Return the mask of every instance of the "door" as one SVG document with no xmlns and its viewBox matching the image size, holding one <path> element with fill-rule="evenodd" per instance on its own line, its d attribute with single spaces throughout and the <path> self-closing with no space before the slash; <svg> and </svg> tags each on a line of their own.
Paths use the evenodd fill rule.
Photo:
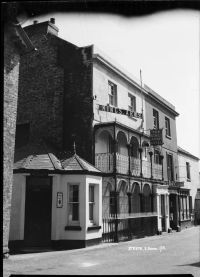
<svg viewBox="0 0 200 277">
<path fill-rule="evenodd" d="M 27 177 L 26 190 L 25 218 L 25 229 L 24 238 L 26 246 L 46 246 L 50 245 L 51 241 L 51 222 L 52 200 L 52 182 L 51 177 Z"/>
<path fill-rule="evenodd" d="M 165 231 L 166 230 L 165 219 L 165 195 L 161 195 L 161 214 L 162 218 L 161 221 L 162 227 L 162 231 Z"/>
<path fill-rule="evenodd" d="M 170 213 L 170 228 L 175 229 L 177 228 L 178 222 L 178 216 L 177 201 L 177 195 L 175 194 L 170 194 L 169 197 Z"/>
</svg>

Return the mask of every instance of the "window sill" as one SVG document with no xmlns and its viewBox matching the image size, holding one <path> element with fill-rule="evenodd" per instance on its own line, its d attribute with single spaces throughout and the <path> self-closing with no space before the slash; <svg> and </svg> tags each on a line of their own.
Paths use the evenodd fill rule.
<svg viewBox="0 0 200 277">
<path fill-rule="evenodd" d="M 171 140 L 173 138 L 170 136 L 166 135 L 166 139 L 167 138 Z"/>
<path fill-rule="evenodd" d="M 71 230 L 78 231 L 82 230 L 81 226 L 65 226 L 65 230 Z"/>
<path fill-rule="evenodd" d="M 87 229 L 88 231 L 93 230 L 97 230 L 101 229 L 101 226 L 97 226 L 95 225 L 93 226 L 89 226 Z"/>
</svg>

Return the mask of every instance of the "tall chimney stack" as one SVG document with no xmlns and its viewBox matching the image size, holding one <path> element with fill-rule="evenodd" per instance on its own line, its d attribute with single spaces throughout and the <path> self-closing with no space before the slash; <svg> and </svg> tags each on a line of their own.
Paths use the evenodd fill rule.
<svg viewBox="0 0 200 277">
<path fill-rule="evenodd" d="M 27 26 L 24 28 L 28 35 L 31 36 L 37 34 L 45 34 L 45 35 L 49 33 L 54 35 L 57 36 L 58 36 L 58 32 L 59 30 L 57 26 L 55 24 L 55 18 L 51 18 L 47 21 L 43 22 L 38 22 L 38 20 L 34 20 L 32 25 Z"/>
<path fill-rule="evenodd" d="M 55 24 L 55 18 L 50 18 L 50 22 L 53 24 Z"/>
</svg>

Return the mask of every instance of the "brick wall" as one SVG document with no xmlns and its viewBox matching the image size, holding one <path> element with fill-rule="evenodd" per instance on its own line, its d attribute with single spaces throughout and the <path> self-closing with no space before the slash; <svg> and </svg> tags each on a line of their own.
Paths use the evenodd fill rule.
<svg viewBox="0 0 200 277">
<path fill-rule="evenodd" d="M 87 161 L 92 162 L 92 147 L 93 141 L 92 132 L 93 110 L 92 77 L 92 66 L 91 62 L 92 56 L 92 47 L 77 48 L 67 43 L 60 43 L 59 48 L 59 62 L 64 68 L 64 92 L 65 90 L 64 99 L 64 149 L 71 150 L 74 140 L 76 143 L 77 154 L 86 159 Z"/>
<path fill-rule="evenodd" d="M 50 151 L 55 153 L 61 151 L 63 146 L 63 112 L 64 72 L 57 62 L 57 45 L 55 41 L 57 37 L 51 34 L 47 34 L 39 29 L 38 33 L 36 32 L 31 32 L 25 29 L 31 40 L 38 51 L 25 55 L 22 57 L 20 65 L 19 90 L 19 95 L 17 121 L 18 124 L 23 123 L 30 123 L 29 143 L 26 145 L 16 150 L 15 161 L 20 159 L 30 154 L 39 153 Z"/>
<path fill-rule="evenodd" d="M 19 51 L 14 44 L 11 35 L 10 30 L 6 29 L 4 35 L 4 92 L 4 130 L 3 137 L 4 149 L 4 160 L 3 183 L 3 251 L 4 253 L 8 252 L 8 239 L 9 235 L 10 215 L 12 193 L 13 171 L 14 148 L 15 144 L 16 117 L 17 109 L 18 87 L 19 63 Z"/>
<path fill-rule="evenodd" d="M 48 22 L 25 27 L 25 30 L 38 51 L 22 57 L 20 68 L 19 89 L 19 97 L 17 123 L 25 123 L 30 122 L 30 129 L 29 144 L 16 150 L 15 161 L 16 161 L 30 154 L 50 151 L 56 154 L 60 158 L 62 158 L 62 154 L 73 150 L 73 142 L 76 142 L 77 153 L 90 162 L 92 161 L 92 123 L 93 115 L 92 92 L 92 67 L 91 63 L 92 51 L 92 47 L 87 47 L 81 48 L 61 39 L 51 32 L 48 31 L 52 24 Z"/>
</svg>

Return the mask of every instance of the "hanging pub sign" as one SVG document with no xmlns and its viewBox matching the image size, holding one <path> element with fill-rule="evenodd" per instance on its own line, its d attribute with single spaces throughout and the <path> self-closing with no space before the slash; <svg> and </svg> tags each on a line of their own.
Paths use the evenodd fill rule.
<svg viewBox="0 0 200 277">
<path fill-rule="evenodd" d="M 61 192 L 57 192 L 57 208 L 62 208 L 63 206 L 63 193 Z"/>
<path fill-rule="evenodd" d="M 153 129 L 151 130 L 150 131 L 150 144 L 154 146 L 158 145 L 162 145 L 163 144 L 162 131 L 164 129 Z"/>
<path fill-rule="evenodd" d="M 99 105 L 99 109 L 100 111 L 104 111 L 118 114 L 130 116 L 129 117 L 139 118 L 141 119 L 143 118 L 142 113 L 133 112 L 123 109 L 112 107 L 108 105 L 107 106 L 103 105 Z"/>
</svg>

